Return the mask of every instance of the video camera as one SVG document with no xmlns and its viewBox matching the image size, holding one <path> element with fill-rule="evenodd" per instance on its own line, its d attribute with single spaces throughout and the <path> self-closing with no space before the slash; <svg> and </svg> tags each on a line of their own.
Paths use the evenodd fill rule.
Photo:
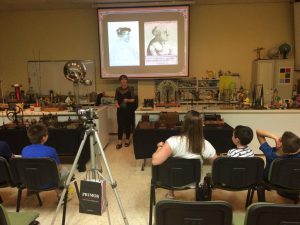
<svg viewBox="0 0 300 225">
<path fill-rule="evenodd" d="M 77 114 L 79 117 L 85 121 L 93 121 L 91 120 L 96 119 L 98 118 L 97 115 L 95 108 L 89 108 L 87 109 L 78 109 Z"/>
</svg>

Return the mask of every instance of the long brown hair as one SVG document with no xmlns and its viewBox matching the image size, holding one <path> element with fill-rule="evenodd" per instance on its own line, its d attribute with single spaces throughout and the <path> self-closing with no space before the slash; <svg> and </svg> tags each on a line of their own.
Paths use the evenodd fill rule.
<svg viewBox="0 0 300 225">
<path fill-rule="evenodd" d="M 202 119 L 199 112 L 192 110 L 191 110 L 187 112 L 182 128 L 181 132 L 181 136 L 185 136 L 188 140 L 187 145 L 187 147 L 191 153 L 200 154 L 202 153 L 202 147 L 204 142 L 203 139 L 203 126 Z"/>
</svg>

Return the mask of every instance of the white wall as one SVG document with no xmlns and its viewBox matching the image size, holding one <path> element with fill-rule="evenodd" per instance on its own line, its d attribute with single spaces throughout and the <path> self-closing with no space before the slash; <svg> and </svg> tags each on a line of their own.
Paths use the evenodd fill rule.
<svg viewBox="0 0 300 225">
<path fill-rule="evenodd" d="M 288 3 L 254 3 L 250 4 L 200 5 L 196 4 L 191 6 L 190 17 L 190 44 L 189 57 L 190 75 L 202 77 L 206 70 L 229 70 L 240 73 L 242 85 L 248 88 L 251 76 L 251 65 L 256 56 L 254 49 L 258 47 L 271 48 L 285 42 L 293 44 L 292 4 Z M 16 83 L 22 83 L 24 91 L 28 89 L 27 72 L 27 60 L 87 59 L 96 60 L 96 87 L 98 91 L 106 91 L 109 95 L 113 95 L 118 82 L 113 80 L 106 80 L 100 79 L 97 15 L 95 9 L 77 9 L 75 10 L 52 10 L 17 12 L 0 12 L 0 79 L 4 80 L 3 85 L 5 92 L 12 91 L 11 84 Z M 154 82 L 149 80 L 138 82 L 139 99 L 154 97 L 153 88 Z M 266 55 L 267 51 L 264 51 L 262 55 Z M 137 80 L 130 83 L 137 84 Z"/>
</svg>

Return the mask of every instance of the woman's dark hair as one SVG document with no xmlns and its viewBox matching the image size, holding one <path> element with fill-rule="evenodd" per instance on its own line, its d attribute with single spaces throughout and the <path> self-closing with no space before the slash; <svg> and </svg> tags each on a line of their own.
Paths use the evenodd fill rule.
<svg viewBox="0 0 300 225">
<path fill-rule="evenodd" d="M 124 80 L 128 80 L 128 79 L 127 75 L 123 75 L 125 74 L 121 75 L 120 74 L 119 81 L 120 81 L 124 79 Z"/>
<path fill-rule="evenodd" d="M 201 154 L 204 141 L 203 136 L 203 126 L 202 119 L 199 112 L 192 110 L 187 112 L 182 128 L 181 132 L 181 136 L 185 136 L 188 140 L 188 146 L 187 146 L 190 152 L 197 154 Z"/>
<path fill-rule="evenodd" d="M 44 124 L 38 123 L 29 127 L 27 131 L 27 135 L 29 139 L 32 144 L 41 144 L 42 142 L 42 138 L 47 135 L 48 135 L 48 131 L 47 127 Z"/>
<path fill-rule="evenodd" d="M 247 126 L 245 126 L 239 125 L 235 127 L 234 132 L 234 137 L 239 139 L 241 145 L 247 145 L 252 141 L 253 137 L 253 132 L 251 128 Z"/>
<path fill-rule="evenodd" d="M 298 152 L 300 148 L 300 138 L 292 132 L 287 131 L 285 132 L 284 132 L 281 138 L 282 145 L 282 149 L 284 153 L 290 154 L 294 154 Z"/>
</svg>

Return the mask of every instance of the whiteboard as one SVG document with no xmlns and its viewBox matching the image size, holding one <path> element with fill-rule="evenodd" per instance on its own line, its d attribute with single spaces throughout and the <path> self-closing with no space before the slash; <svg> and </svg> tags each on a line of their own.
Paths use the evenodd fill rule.
<svg viewBox="0 0 300 225">
<path fill-rule="evenodd" d="M 62 95 L 67 95 L 70 93 L 74 96 L 74 91 L 73 82 L 66 79 L 63 70 L 64 66 L 68 60 L 58 60 L 54 61 L 28 61 L 27 65 L 28 71 L 28 76 L 29 88 L 35 93 L 42 95 L 49 95 L 51 89 L 55 94 Z M 80 84 L 79 87 L 79 96 L 85 96 L 92 92 L 96 92 L 95 77 L 95 65 L 93 60 L 80 60 L 85 66 L 87 70 L 86 79 L 92 80 L 92 86 L 87 86 Z"/>
</svg>

